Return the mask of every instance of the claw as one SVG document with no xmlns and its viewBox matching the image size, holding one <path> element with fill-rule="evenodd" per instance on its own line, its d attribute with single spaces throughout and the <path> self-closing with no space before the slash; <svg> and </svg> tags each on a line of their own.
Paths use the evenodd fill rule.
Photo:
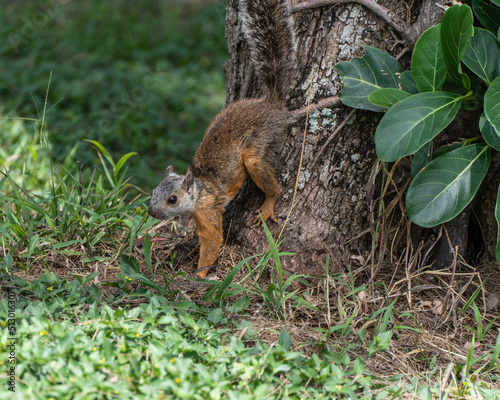
<svg viewBox="0 0 500 400">
<path fill-rule="evenodd" d="M 277 218 L 274 215 L 273 211 L 272 209 L 270 213 L 266 213 L 265 210 L 261 210 L 263 209 L 257 211 L 257 212 L 259 215 L 259 216 L 255 218 L 254 222 L 257 226 L 261 226 L 262 222 L 262 220 L 267 221 L 269 218 L 275 222 L 277 222 Z M 262 219 L 260 218 L 260 214 L 261 216 L 262 214 Z"/>
</svg>

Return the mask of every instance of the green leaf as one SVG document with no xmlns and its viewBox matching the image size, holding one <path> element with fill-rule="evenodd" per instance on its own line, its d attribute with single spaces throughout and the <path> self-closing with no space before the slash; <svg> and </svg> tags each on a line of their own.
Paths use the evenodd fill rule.
<svg viewBox="0 0 500 400">
<path fill-rule="evenodd" d="M 10 252 L 8 252 L 3 259 L 2 264 L 5 271 L 10 272 L 9 270 L 10 268 L 13 264 L 13 258 Z"/>
<path fill-rule="evenodd" d="M 102 294 L 98 287 L 93 283 L 92 283 L 89 288 L 90 295 L 91 294 L 92 294 L 94 298 L 98 301 L 102 300 Z"/>
<path fill-rule="evenodd" d="M 477 18 L 483 26 L 486 29 L 494 34 L 497 32 L 500 26 L 500 11 L 498 8 L 488 4 L 481 0 L 472 0 L 472 8 Z"/>
<path fill-rule="evenodd" d="M 250 303 L 250 300 L 247 294 L 245 294 L 235 303 L 227 306 L 226 310 L 229 312 L 239 313 L 245 310 L 249 307 Z"/>
<path fill-rule="evenodd" d="M 375 90 L 381 88 L 398 88 L 399 82 L 399 78 L 398 74 L 402 73 L 402 68 L 398 61 L 382 50 L 368 46 L 364 46 L 365 50 L 365 55 L 361 58 L 356 58 L 348 62 L 341 62 L 333 67 L 342 75 L 343 87 L 341 97 L 343 104 L 355 108 L 379 112 L 384 111 L 384 108 L 374 105 L 368 101 L 369 94 Z"/>
<path fill-rule="evenodd" d="M 496 257 L 499 264 L 500 262 L 500 186 L 499 184 L 495 209 L 495 217 L 497 222 L 498 228 L 497 238 L 496 253 Z"/>
<path fill-rule="evenodd" d="M 279 337 L 278 342 L 285 350 L 289 351 L 291 347 L 292 341 L 289 335 L 286 331 L 287 330 L 283 329 L 280 334 Z"/>
<path fill-rule="evenodd" d="M 454 5 L 447 10 L 443 17 L 441 25 L 441 41 L 443 58 L 446 69 L 449 76 L 466 90 L 470 89 L 470 81 L 467 75 L 462 73 L 461 60 L 470 37 L 474 34 L 473 25 L 473 18 L 472 11 L 468 5 Z"/>
<path fill-rule="evenodd" d="M 96 271 L 82 278 L 81 284 L 84 285 L 89 282 L 97 276 L 99 275 L 99 272 Z M 75 276 L 77 275 L 72 275 Z"/>
<path fill-rule="evenodd" d="M 500 7 L 500 0 L 490 0 L 491 2 L 499 7 Z"/>
<path fill-rule="evenodd" d="M 500 134 L 500 76 L 493 81 L 487 90 L 485 94 L 484 101 L 484 113 L 486 117 L 489 121 L 496 132 Z"/>
<path fill-rule="evenodd" d="M 357 375 L 361 375 L 364 371 L 365 367 L 364 363 L 361 357 L 357 356 L 356 359 L 353 364 L 353 368 L 355 372 Z"/>
<path fill-rule="evenodd" d="M 456 142 L 451 144 L 441 146 L 434 151 L 432 159 L 433 158 L 434 159 L 444 154 L 457 149 L 465 146 L 467 144 L 463 142 Z"/>
<path fill-rule="evenodd" d="M 195 328 L 196 324 L 196 323 L 194 319 L 190 314 L 186 313 L 180 313 L 179 316 L 180 320 L 188 327 L 193 328 Z"/>
<path fill-rule="evenodd" d="M 207 315 L 207 319 L 213 323 L 215 325 L 216 325 L 222 320 L 223 316 L 223 314 L 222 309 L 218 308 L 213 310 Z"/>
<path fill-rule="evenodd" d="M 401 89 L 411 94 L 415 94 L 419 93 L 418 89 L 413 78 L 411 71 L 403 71 L 400 76 Z"/>
<path fill-rule="evenodd" d="M 394 331 L 390 330 L 382 333 L 374 337 L 369 345 L 369 357 L 379 351 L 383 351 L 387 350 L 390 344 L 390 341 L 392 337 L 393 332 Z"/>
<path fill-rule="evenodd" d="M 411 94 L 399 89 L 391 88 L 382 88 L 374 91 L 369 95 L 368 100 L 374 104 L 382 107 L 389 108 L 393 105 L 402 100 L 410 96 Z"/>
<path fill-rule="evenodd" d="M 463 56 L 463 63 L 474 73 L 489 85 L 496 77 L 500 75 L 500 43 L 492 33 L 484 29 L 474 28 L 474 36 L 470 39 Z"/>
<path fill-rule="evenodd" d="M 40 239 L 39 235 L 34 235 L 30 237 L 27 252 L 27 258 L 31 257 L 34 253 L 37 246 L 40 241 Z"/>
<path fill-rule="evenodd" d="M 433 141 L 431 140 L 419 149 L 414 155 L 411 166 L 411 173 L 413 178 L 423 169 L 432 158 Z"/>
<path fill-rule="evenodd" d="M 500 331 L 499 329 L 498 334 L 495 346 L 491 355 L 489 367 L 490 368 L 492 369 L 495 365 L 496 364 L 500 354 Z M 499 248 L 497 243 L 497 260 L 500 262 L 498 250 Z M 497 207 L 499 203 L 497 197 Z M 500 188 L 499 186 L 499 190 L 500 192 Z"/>
<path fill-rule="evenodd" d="M 480 118 L 479 123 L 479 127 L 484 139 L 488 145 L 495 149 L 500 151 L 500 134 L 496 131 L 488 120 L 483 113 Z"/>
<path fill-rule="evenodd" d="M 126 274 L 130 274 L 139 273 L 140 267 L 139 261 L 135 258 L 134 257 L 123 254 L 121 255 L 120 256 L 120 267 L 123 273 Z"/>
<path fill-rule="evenodd" d="M 411 61 L 411 72 L 419 92 L 436 91 L 440 91 L 445 80 L 446 76 L 446 70 L 443 59 L 440 39 L 441 31 L 441 25 L 439 24 L 428 29 L 420 36 L 415 45 Z"/>
<path fill-rule="evenodd" d="M 375 144 L 378 157 L 383 161 L 391 162 L 403 157 L 414 153 L 439 133 L 453 120 L 459 109 L 464 96 L 445 92 L 426 92 L 410 96 L 390 108 L 381 120 L 375 134 Z"/>
<path fill-rule="evenodd" d="M 450 220 L 459 214 L 473 198 L 488 169 L 490 161 L 490 147 L 484 144 L 472 144 L 444 154 L 430 162 L 423 171 L 419 173 L 411 183 L 406 196 L 406 208 L 409 218 L 418 225 L 425 227 L 432 227 Z"/>
</svg>

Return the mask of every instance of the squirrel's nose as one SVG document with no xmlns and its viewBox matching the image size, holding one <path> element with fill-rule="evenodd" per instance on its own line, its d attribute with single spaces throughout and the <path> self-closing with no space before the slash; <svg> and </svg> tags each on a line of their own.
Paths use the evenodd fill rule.
<svg viewBox="0 0 500 400">
<path fill-rule="evenodd" d="M 157 218 L 158 212 L 155 208 L 154 206 L 150 205 L 148 209 L 148 214 L 156 218 Z"/>
</svg>

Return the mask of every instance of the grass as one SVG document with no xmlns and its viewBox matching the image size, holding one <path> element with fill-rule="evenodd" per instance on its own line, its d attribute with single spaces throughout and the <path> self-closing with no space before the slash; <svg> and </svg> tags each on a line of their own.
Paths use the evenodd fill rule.
<svg viewBox="0 0 500 400">
<path fill-rule="evenodd" d="M 303 290 L 294 289 L 292 283 L 312 277 L 287 276 L 280 268 L 280 259 L 285 256 L 270 237 L 268 253 L 239 262 L 222 281 L 202 280 L 208 289 L 196 299 L 180 285 L 190 279 L 186 273 L 167 266 L 155 256 L 151 237 L 147 233 L 152 221 L 136 211 L 142 200 L 132 206 L 119 200 L 124 185 L 120 178 L 113 179 L 105 155 L 101 165 L 87 185 L 80 187 L 81 201 L 72 198 L 65 185 L 76 185 L 75 177 L 68 173 L 68 181 L 54 175 L 54 190 L 34 198 L 6 174 L 13 197 L 2 197 L 2 288 L 14 302 L 0 301 L 0 324 L 6 328 L 15 323 L 16 331 L 3 330 L 0 344 L 3 354 L 8 354 L 14 336 L 16 392 L 26 398 L 41 399 L 184 398 L 243 399 L 396 398 L 416 396 L 423 398 L 464 398 L 471 397 L 498 398 L 500 334 L 490 346 L 492 324 L 480 332 L 484 350 L 477 356 L 473 335 L 471 347 L 462 362 L 448 362 L 445 378 L 434 354 L 419 378 L 375 367 L 380 361 L 395 355 L 395 347 L 403 338 L 426 332 L 419 324 L 405 325 L 411 319 L 396 309 L 398 297 L 392 300 L 385 289 L 381 301 L 386 305 L 360 313 L 360 293 L 376 296 L 379 288 L 368 285 L 358 286 L 352 273 L 331 275 L 330 298 L 323 293 L 324 302 L 315 304 Z M 338 303 L 330 324 L 307 322 L 313 315 L 319 319 L 331 301 Z M 269 269 L 285 280 L 265 283 L 262 272 Z M 145 235 L 141 254 L 131 246 L 138 235 Z M 61 277 L 56 273 L 64 259 L 72 272 Z M 427 353 L 406 343 L 404 351 L 427 357 Z M 79 205 L 94 200 L 97 206 L 92 213 Z M 63 217 L 50 219 L 55 206 Z M 68 236 L 68 225 L 63 221 L 70 221 L 74 239 Z M 114 203 L 116 207 L 98 209 L 98 205 Z M 11 306 L 18 310 L 14 319 L 9 313 Z M 133 222 L 137 217 L 141 221 L 134 229 Z M 118 263 L 120 272 L 110 272 Z M 125 245 L 119 246 L 117 235 Z M 255 258 L 256 268 L 250 266 Z"/>
<path fill-rule="evenodd" d="M 146 213 L 147 198 L 129 174 L 136 175 L 143 142 L 135 143 L 145 133 L 134 123 L 154 124 L 154 103 L 169 92 L 175 98 L 194 93 L 200 82 L 191 79 L 212 79 L 210 73 L 191 59 L 196 53 L 182 39 L 198 18 L 220 18 L 212 4 L 202 11 L 174 7 L 172 15 L 162 5 L 140 0 L 141 13 L 120 1 L 115 3 L 106 40 L 96 36 L 103 28 L 110 5 L 92 0 L 84 5 L 61 4 L 52 18 L 16 50 L 8 41 L 0 50 L 8 65 L 0 95 L 7 99 L 0 125 L 0 282 L 4 296 L 0 302 L 0 365 L 14 377 L 16 393 L 9 393 L 7 384 L 2 388 L 9 398 L 52 399 L 128 399 L 155 398 L 224 399 L 419 398 L 423 399 L 500 398 L 500 332 L 494 309 L 484 307 L 484 297 L 498 292 L 497 273 L 484 282 L 475 274 L 412 270 L 411 265 L 381 260 L 375 271 L 354 265 L 325 265 L 324 276 L 290 275 L 282 268 L 283 259 L 291 255 L 281 250 L 264 223 L 262 234 L 267 236 L 270 248 L 264 253 L 245 258 L 229 245 L 224 245 L 214 279 L 192 279 L 189 274 L 196 269 L 189 253 L 195 243 L 192 229 L 179 223 L 156 224 Z M 135 104 L 122 120 L 117 108 L 106 101 L 135 79 L 147 77 L 151 61 L 161 53 L 186 62 L 167 73 L 176 79 L 156 82 L 166 87 L 145 100 L 144 114 L 137 116 Z M 40 9 L 10 1 L 5 8 L 6 33 L 23 32 L 22 20 L 14 16 L 22 9 L 33 17 Z M 121 127 L 107 135 L 87 135 L 79 126 L 82 120 L 97 127 L 102 115 L 112 116 Z M 84 64 L 91 75 L 71 82 L 52 66 L 66 57 L 76 62 L 68 71 L 77 74 Z M 201 121 L 204 92 L 185 123 L 181 121 L 168 135 Z M 55 56 L 50 46 L 60 28 L 61 51 Z M 194 37 L 210 50 L 210 39 L 209 31 Z M 185 45 L 161 41 L 164 30 Z M 134 138 L 115 148 L 118 136 L 127 134 Z M 31 60 L 38 66 L 33 70 L 14 68 Z M 163 16 L 168 26 L 155 22 L 155 15 Z M 73 42 L 81 55 L 69 56 Z M 131 30 L 120 37 L 127 20 Z M 138 17 L 152 21 L 150 25 L 137 22 Z M 188 25 L 181 30 L 179 19 Z M 33 89 L 25 82 L 37 82 Z"/>
<path fill-rule="evenodd" d="M 54 158 L 61 163 L 73 148 L 75 159 L 83 164 L 85 172 L 92 169 L 95 159 L 91 146 L 81 143 L 84 138 L 101 142 L 115 157 L 134 151 L 141 155 L 131 160 L 128 174 L 146 190 L 155 187 L 168 163 L 181 170 L 187 168 L 206 127 L 224 103 L 223 63 L 227 57 L 227 47 L 224 35 L 224 4 L 220 2 L 198 3 L 157 2 L 152 0 L 103 2 L 94 0 L 83 3 L 55 0 L 47 2 L 25 2 L 7 1 L 2 8 L 0 34 L 5 39 L 0 46 L 0 56 L 3 66 L 0 78 L 0 113 L 4 116 L 40 119 L 46 95 L 47 80 L 52 72 L 52 80 L 45 118 Z M 0 134 L 1 145 L 11 140 L 3 130 Z"/>
<path fill-rule="evenodd" d="M 144 196 L 127 203 L 125 193 L 136 189 L 125 182 L 125 172 L 132 153 L 115 160 L 99 142 L 93 142 L 100 163 L 87 180 L 81 182 L 78 166 L 69 155 L 64 166 L 46 161 L 47 171 L 39 171 L 46 179 L 44 188 L 36 175 L 11 176 L 9 171 L 4 172 L 0 211 L 1 261 L 2 290 L 8 296 L 0 302 L 0 323 L 3 327 L 0 345 L 3 354 L 14 354 L 16 383 L 15 389 L 20 398 L 46 399 L 181 398 L 239 399 L 400 398 L 498 398 L 500 334 L 493 333 L 496 321 L 492 319 L 483 329 L 476 326 L 486 317 L 476 304 L 479 291 L 475 291 L 460 312 L 466 316 L 470 308 L 475 318 L 461 324 L 465 333 L 472 329 L 472 342 L 462 359 L 451 356 L 458 351 L 455 343 L 448 343 L 454 350 L 431 352 L 424 344 L 412 345 L 415 335 L 427 336 L 428 329 L 419 321 L 423 313 L 405 310 L 401 295 L 393 296 L 385 285 L 360 284 L 350 268 L 346 273 L 334 273 L 327 263 L 324 277 L 290 276 L 281 268 L 281 259 L 290 255 L 280 251 L 264 222 L 264 232 L 269 240 L 269 252 L 242 260 L 229 269 L 222 280 L 192 279 L 178 267 L 177 252 L 171 251 L 169 260 L 159 255 L 158 237 L 150 231 L 154 221 L 145 214 Z M 413 353 L 420 361 L 405 373 L 391 364 L 389 371 L 379 363 Z M 43 145 L 34 152 L 18 148 L 25 164 L 30 165 L 47 148 Z M 442 366 L 444 352 L 451 359 Z M 481 350 L 474 345 L 475 339 L 483 344 Z M 45 144 L 44 130 L 37 132 Z M 7 121 L 14 130 L 17 122 Z M 269 282 L 263 277 L 270 270 Z M 311 285 L 312 278 L 321 284 Z"/>
<path fill-rule="evenodd" d="M 324 277 L 288 275 L 281 267 L 283 258 L 291 255 L 281 251 L 263 222 L 263 233 L 269 241 L 269 251 L 228 265 L 220 280 L 192 279 L 184 270 L 195 269 L 171 233 L 158 235 L 145 211 L 147 197 L 125 180 L 128 163 L 136 155 L 129 153 L 116 160 L 100 142 L 91 141 L 99 163 L 86 179 L 79 174 L 80 168 L 69 153 L 63 165 L 51 160 L 46 133 L 40 120 L 33 125 L 39 142 L 21 141 L 14 144 L 18 161 L 11 170 L 4 169 L 0 196 L 1 284 L 6 297 L 0 302 L 1 354 L 15 354 L 16 391 L 19 398 L 48 399 L 179 398 L 243 399 L 396 398 L 498 398 L 500 375 L 500 335 L 496 318 L 480 306 L 481 286 L 473 290 L 460 307 L 451 305 L 459 317 L 454 329 L 458 340 L 449 337 L 450 330 L 430 332 L 435 313 L 419 306 L 429 302 L 423 295 L 411 310 L 403 292 L 389 279 L 383 279 L 383 267 L 378 272 L 378 283 L 370 284 L 351 268 L 326 265 Z M 45 169 L 37 169 L 26 175 L 18 165 L 35 165 L 38 159 Z M 22 133 L 17 120 L 2 120 L 3 126 Z M 8 366 L 7 355 L 0 362 Z M 468 348 L 462 344 L 466 336 Z"/>
</svg>

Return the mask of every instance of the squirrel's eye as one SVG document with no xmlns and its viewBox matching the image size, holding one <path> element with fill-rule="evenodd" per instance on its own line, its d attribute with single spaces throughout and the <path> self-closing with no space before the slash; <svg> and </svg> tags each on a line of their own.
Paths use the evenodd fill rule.
<svg viewBox="0 0 500 400">
<path fill-rule="evenodd" d="M 174 204 L 175 204 L 177 200 L 177 196 L 170 196 L 168 199 L 168 203 L 173 205 Z"/>
</svg>

